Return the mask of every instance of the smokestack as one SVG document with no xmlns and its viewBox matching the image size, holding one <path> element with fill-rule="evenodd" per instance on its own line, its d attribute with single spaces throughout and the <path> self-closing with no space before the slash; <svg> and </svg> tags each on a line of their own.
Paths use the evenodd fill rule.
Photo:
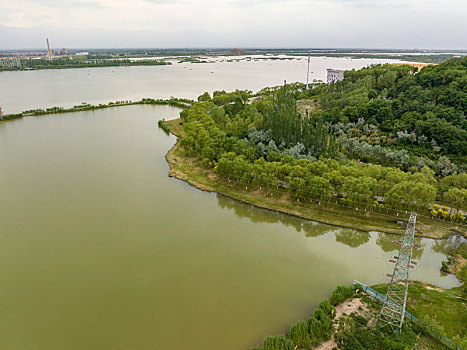
<svg viewBox="0 0 467 350">
<path fill-rule="evenodd" d="M 52 56 L 51 52 L 48 37 L 46 40 L 47 44 L 49 59 L 49 61 L 52 61 Z"/>
</svg>

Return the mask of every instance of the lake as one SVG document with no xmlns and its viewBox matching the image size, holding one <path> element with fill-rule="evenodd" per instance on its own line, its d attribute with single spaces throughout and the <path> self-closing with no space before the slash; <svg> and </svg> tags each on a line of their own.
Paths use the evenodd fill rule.
<svg viewBox="0 0 467 350">
<path fill-rule="evenodd" d="M 195 99 L 205 91 L 225 90 L 246 89 L 257 91 L 264 87 L 283 84 L 284 80 L 288 82 L 306 81 L 307 69 L 307 57 L 295 57 L 285 60 L 259 60 L 262 56 L 248 60 L 244 56 L 226 57 L 209 58 L 210 63 L 195 64 L 191 63 L 177 63 L 179 60 L 172 60 L 173 65 L 157 66 L 112 67 L 8 72 L 0 72 L 0 105 L 5 113 L 17 113 L 28 109 L 45 108 L 55 106 L 68 107 L 85 102 L 96 104 L 119 100 L 139 100 L 143 98 L 169 98 L 170 96 Z M 314 79 L 326 80 L 326 68 L 347 69 L 357 69 L 376 63 L 401 62 L 394 60 L 312 57 L 310 65 L 310 82 Z M 241 60 L 232 62 L 227 60 Z"/>
<path fill-rule="evenodd" d="M 219 195 L 200 191 L 166 175 L 169 169 L 164 156 L 176 140 L 157 127 L 157 120 L 177 118 L 179 110 L 168 106 L 134 105 L 109 109 L 26 118 L 0 123 L 0 306 L 0 349 L 247 349 L 259 344 L 266 335 L 284 332 L 295 321 L 307 318 L 322 299 L 329 296 L 337 284 L 349 284 L 355 279 L 368 284 L 387 282 L 393 266 L 388 260 L 398 251 L 397 237 L 376 233 L 367 233 L 320 224 L 252 207 Z M 134 95 L 144 93 L 139 82 L 146 81 L 144 94 L 154 88 L 152 96 L 162 97 L 191 89 L 175 84 L 162 95 L 163 84 L 144 77 L 143 72 L 160 72 L 160 66 L 122 68 L 117 75 L 126 79 L 114 87 L 105 77 L 113 75 L 110 69 L 91 69 L 92 75 L 102 74 L 102 82 L 91 84 L 86 70 L 49 71 L 0 73 L 14 84 L 44 85 L 36 97 L 33 87 L 25 86 L 23 103 L 1 82 L 2 96 L 6 91 L 8 109 L 26 109 L 28 105 L 76 103 L 95 95 L 96 99 L 117 99 L 135 88 Z M 413 252 L 418 265 L 411 273 L 411 279 L 421 280 L 446 288 L 458 286 L 457 278 L 440 273 L 441 263 L 454 240 L 415 239 L 421 249 Z M 198 91 L 222 87 L 222 82 L 209 77 Z M 67 76 L 78 80 L 60 89 Z M 226 81 L 224 90 L 236 84 Z M 108 84 L 109 90 L 101 91 L 103 84 Z"/>
</svg>

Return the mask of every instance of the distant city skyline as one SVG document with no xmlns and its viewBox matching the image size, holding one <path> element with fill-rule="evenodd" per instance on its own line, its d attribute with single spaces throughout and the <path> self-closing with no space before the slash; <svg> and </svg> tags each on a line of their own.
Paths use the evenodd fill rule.
<svg viewBox="0 0 467 350">
<path fill-rule="evenodd" d="M 467 49 L 466 35 L 467 31 L 467 2 L 459 0 L 441 2 L 434 0 L 372 0 L 233 0 L 222 2 L 211 0 L 96 0 L 90 1 L 68 0 L 5 0 L 0 3 L 0 49 L 45 48 L 45 38 L 50 38 L 52 48 L 130 48 L 145 47 L 149 48 L 210 47 L 306 47 L 428 49 Z"/>
</svg>

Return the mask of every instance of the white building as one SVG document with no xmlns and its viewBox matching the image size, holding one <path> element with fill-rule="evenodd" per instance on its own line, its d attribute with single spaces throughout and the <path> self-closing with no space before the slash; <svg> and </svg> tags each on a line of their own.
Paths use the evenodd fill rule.
<svg viewBox="0 0 467 350">
<path fill-rule="evenodd" d="M 4 58 L 0 58 L 0 66 L 10 68 L 17 67 L 21 67 L 21 60 L 20 58 L 12 57 L 2 57 Z"/>
<path fill-rule="evenodd" d="M 343 80 L 344 78 L 344 74 L 345 70 L 331 69 L 327 69 L 327 84 Z"/>
</svg>

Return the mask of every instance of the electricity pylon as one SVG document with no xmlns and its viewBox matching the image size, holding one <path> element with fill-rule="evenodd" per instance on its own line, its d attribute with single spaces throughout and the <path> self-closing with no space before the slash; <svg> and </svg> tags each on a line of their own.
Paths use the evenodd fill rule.
<svg viewBox="0 0 467 350">
<path fill-rule="evenodd" d="M 378 326 L 381 328 L 388 326 L 396 333 L 396 332 L 400 333 L 404 318 L 407 296 L 409 277 L 409 269 L 414 266 L 411 266 L 412 253 L 417 213 L 411 213 L 403 239 L 401 243 L 401 247 L 395 265 L 393 274 L 389 275 L 391 279 L 384 303 L 378 320 Z"/>
</svg>

